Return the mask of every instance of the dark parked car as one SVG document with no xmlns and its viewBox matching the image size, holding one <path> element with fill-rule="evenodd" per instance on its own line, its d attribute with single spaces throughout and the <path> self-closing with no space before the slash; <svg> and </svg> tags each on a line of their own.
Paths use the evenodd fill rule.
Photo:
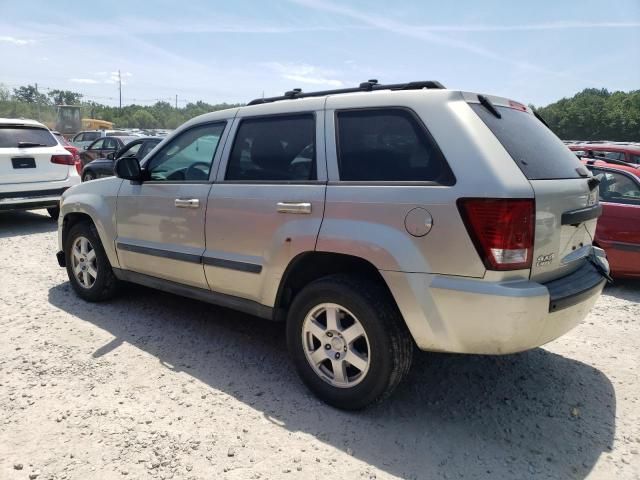
<svg viewBox="0 0 640 480">
<path fill-rule="evenodd" d="M 89 163 L 99 158 L 106 158 L 108 154 L 113 153 L 121 149 L 129 143 L 140 138 L 141 137 L 131 136 L 124 137 L 102 137 L 94 141 L 80 152 L 80 156 L 83 167 Z"/>
<path fill-rule="evenodd" d="M 164 139 L 157 137 L 105 137 L 96 142 L 111 140 L 118 138 L 118 140 L 124 140 L 123 146 L 116 151 L 108 151 L 104 158 L 98 158 L 85 165 L 82 175 L 82 181 L 87 181 L 114 175 L 113 169 L 116 159 L 123 157 L 135 157 L 140 160 Z"/>
</svg>

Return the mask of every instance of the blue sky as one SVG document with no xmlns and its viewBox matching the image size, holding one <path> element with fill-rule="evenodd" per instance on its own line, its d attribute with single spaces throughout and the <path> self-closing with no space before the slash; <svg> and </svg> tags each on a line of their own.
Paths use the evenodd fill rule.
<svg viewBox="0 0 640 480">
<path fill-rule="evenodd" d="M 352 85 L 373 77 L 385 82 L 437 79 L 450 88 L 497 94 L 541 106 L 589 87 L 623 90 L 640 89 L 640 0 L 432 1 L 338 1 L 334 0 L 230 1 L 79 1 L 0 1 L 0 82 L 11 87 L 37 81 L 40 89 L 53 88 L 73 89 L 101 103 L 116 104 L 118 92 L 115 72 L 120 69 L 123 76 L 123 103 L 151 104 L 160 99 L 173 101 L 176 93 L 180 104 L 200 99 L 210 102 L 245 102 L 262 95 L 277 95 L 295 86 L 310 91 Z"/>
</svg>

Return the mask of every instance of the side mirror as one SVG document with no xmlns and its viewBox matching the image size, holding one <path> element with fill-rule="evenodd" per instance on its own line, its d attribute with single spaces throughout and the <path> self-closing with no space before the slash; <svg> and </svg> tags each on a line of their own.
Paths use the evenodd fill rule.
<svg viewBox="0 0 640 480">
<path fill-rule="evenodd" d="M 85 145 L 81 148 L 83 148 L 83 150 L 88 150 L 89 146 L 90 145 Z"/>
<path fill-rule="evenodd" d="M 106 158 L 112 160 L 115 158 L 115 152 L 111 152 L 107 154 Z"/>
<path fill-rule="evenodd" d="M 125 179 L 138 182 L 142 181 L 142 171 L 138 159 L 134 157 L 124 157 L 117 159 L 114 168 L 115 175 L 119 178 Z"/>
</svg>

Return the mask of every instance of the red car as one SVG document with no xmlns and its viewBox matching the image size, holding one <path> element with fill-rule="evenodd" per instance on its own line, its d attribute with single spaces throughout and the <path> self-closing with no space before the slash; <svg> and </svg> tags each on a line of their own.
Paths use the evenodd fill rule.
<svg viewBox="0 0 640 480">
<path fill-rule="evenodd" d="M 580 143 L 568 145 L 569 149 L 573 151 L 579 156 L 584 157 L 600 159 L 609 159 L 622 161 L 634 164 L 640 164 L 640 144 L 635 144 L 631 143 L 625 144 L 621 143 L 617 144 L 611 143 Z"/>
<path fill-rule="evenodd" d="M 640 166 L 630 165 L 624 165 L 598 160 L 586 160 L 585 164 L 600 181 L 599 187 L 600 201 L 604 211 L 598 221 L 594 243 L 605 250 L 610 264 L 612 276 L 619 278 L 640 278 Z"/>
<path fill-rule="evenodd" d="M 79 175 L 83 174 L 82 173 L 82 167 L 79 148 L 75 146 L 70 143 L 64 136 L 57 131 L 51 131 L 51 132 L 62 146 L 69 152 L 71 153 L 77 170 Z"/>
</svg>

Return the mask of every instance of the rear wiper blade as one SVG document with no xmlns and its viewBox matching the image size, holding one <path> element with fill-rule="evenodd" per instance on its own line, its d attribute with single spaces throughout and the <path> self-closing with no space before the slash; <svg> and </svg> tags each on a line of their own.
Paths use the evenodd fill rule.
<svg viewBox="0 0 640 480">
<path fill-rule="evenodd" d="M 478 99 L 481 105 L 482 105 L 490 112 L 495 116 L 498 118 L 502 118 L 500 113 L 488 98 L 483 95 L 478 95 Z"/>
<path fill-rule="evenodd" d="M 46 145 L 40 143 L 32 142 L 18 142 L 18 147 L 21 148 L 40 147 L 45 147 Z"/>
<path fill-rule="evenodd" d="M 534 110 L 533 113 L 536 118 L 544 124 L 547 128 L 551 129 L 547 123 L 544 119 L 539 113 Z"/>
</svg>

